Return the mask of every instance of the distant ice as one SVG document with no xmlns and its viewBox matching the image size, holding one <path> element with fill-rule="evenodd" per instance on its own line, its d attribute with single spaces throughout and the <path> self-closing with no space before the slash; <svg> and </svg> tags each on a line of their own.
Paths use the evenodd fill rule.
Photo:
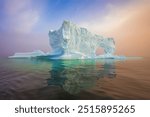
<svg viewBox="0 0 150 117">
<path fill-rule="evenodd" d="M 36 50 L 32 52 L 16 53 L 12 56 L 9 56 L 9 58 L 29 58 L 34 57 L 47 55 L 42 51 L 40 50 Z"/>
</svg>

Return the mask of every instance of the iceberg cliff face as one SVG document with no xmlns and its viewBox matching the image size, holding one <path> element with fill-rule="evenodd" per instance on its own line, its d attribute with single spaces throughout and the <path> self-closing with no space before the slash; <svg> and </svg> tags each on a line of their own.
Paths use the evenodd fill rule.
<svg viewBox="0 0 150 117">
<path fill-rule="evenodd" d="M 105 38 L 101 36 L 90 33 L 86 28 L 81 28 L 69 21 L 64 21 L 60 29 L 59 29 L 55 31 L 49 31 L 49 35 L 50 45 L 52 48 L 52 54 L 55 54 L 63 58 L 63 57 L 80 58 L 95 58 L 96 56 L 96 49 L 100 47 L 104 49 L 104 54 L 107 54 L 107 56 L 110 56 L 114 54 L 115 50 L 115 43 L 113 38 Z"/>
</svg>

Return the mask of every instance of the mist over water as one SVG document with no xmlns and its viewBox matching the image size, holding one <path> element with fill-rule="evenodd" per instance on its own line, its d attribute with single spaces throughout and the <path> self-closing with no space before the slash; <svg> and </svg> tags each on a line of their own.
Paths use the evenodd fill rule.
<svg viewBox="0 0 150 117">
<path fill-rule="evenodd" d="M 85 60 L 55 60 L 33 59 L 0 59 L 0 99 L 61 99 L 120 99 L 150 99 L 150 92 L 149 94 L 150 86 L 150 77 L 149 79 L 150 73 L 149 71 L 150 67 L 150 61 L 147 57 L 142 59 L 120 60 L 107 59 Z"/>
</svg>

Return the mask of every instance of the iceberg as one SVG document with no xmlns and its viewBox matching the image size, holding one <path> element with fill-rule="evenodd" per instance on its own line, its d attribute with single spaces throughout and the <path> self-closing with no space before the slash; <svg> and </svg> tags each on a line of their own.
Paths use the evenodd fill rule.
<svg viewBox="0 0 150 117">
<path fill-rule="evenodd" d="M 56 56 L 50 56 L 51 59 L 83 59 L 102 58 L 114 58 L 118 57 L 113 55 L 115 51 L 115 42 L 113 38 L 106 38 L 102 36 L 94 34 L 93 34 L 90 32 L 85 28 L 80 27 L 73 23 L 69 21 L 64 21 L 60 29 L 52 31 L 53 30 L 49 31 L 49 40 L 53 55 L 58 55 Z M 101 55 L 97 56 L 96 54 L 96 50 L 99 48 L 103 48 L 104 52 L 104 55 Z"/>
<path fill-rule="evenodd" d="M 63 25 L 57 30 L 50 30 L 48 34 L 49 38 L 49 45 L 51 46 L 52 50 L 51 52 L 47 53 L 45 53 L 41 51 L 40 50 L 31 52 L 23 53 L 16 53 L 8 58 L 24 58 L 45 57 L 49 59 L 91 59 L 104 58 L 108 58 L 115 59 L 115 58 L 119 59 L 121 58 L 125 58 L 125 57 L 114 55 L 115 51 L 115 42 L 113 38 L 107 38 L 100 35 L 94 34 L 93 34 L 85 28 L 77 26 L 77 25 L 69 21 L 65 21 L 61 24 Z M 102 55 L 96 55 L 96 51 L 98 48 L 102 48 L 104 50 L 104 54 Z"/>
</svg>

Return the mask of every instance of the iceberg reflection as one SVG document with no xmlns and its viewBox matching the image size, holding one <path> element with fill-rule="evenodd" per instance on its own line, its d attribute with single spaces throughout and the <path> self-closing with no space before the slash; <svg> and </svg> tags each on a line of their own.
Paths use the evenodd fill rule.
<svg viewBox="0 0 150 117">
<path fill-rule="evenodd" d="M 51 61 L 51 65 L 50 76 L 51 76 L 49 80 L 48 78 L 48 85 L 54 85 L 61 86 L 64 90 L 70 94 L 78 94 L 80 91 L 85 90 L 91 88 L 95 86 L 97 80 L 101 78 L 107 77 L 108 78 L 114 78 L 116 77 L 115 66 L 115 61 L 113 60 L 108 59 L 106 60 L 57 60 Z"/>
</svg>

